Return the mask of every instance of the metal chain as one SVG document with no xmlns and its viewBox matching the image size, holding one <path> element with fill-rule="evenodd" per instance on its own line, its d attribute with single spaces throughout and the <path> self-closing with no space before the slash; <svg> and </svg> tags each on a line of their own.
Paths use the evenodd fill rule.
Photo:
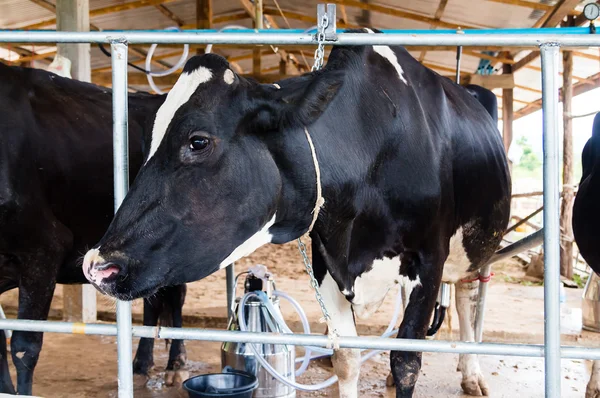
<svg viewBox="0 0 600 398">
<path fill-rule="evenodd" d="M 318 27 L 317 40 L 318 45 L 314 55 L 315 60 L 312 69 L 312 71 L 320 70 L 323 65 L 324 61 L 325 30 L 329 23 L 328 17 L 326 13 L 322 17 L 321 25 Z"/>
<path fill-rule="evenodd" d="M 310 286 L 314 289 L 316 298 L 323 314 L 324 319 L 327 323 L 331 319 L 321 295 L 318 283 L 314 275 L 313 268 L 306 249 L 306 245 L 302 242 L 301 238 L 297 238 L 298 248 L 303 260 L 307 272 L 310 278 Z M 317 38 L 318 45 L 314 55 L 315 62 L 312 68 L 312 72 L 322 68 L 324 61 L 325 30 L 329 23 L 329 21 L 326 13 L 323 15 L 322 22 L 318 29 Z"/>
<path fill-rule="evenodd" d="M 307 253 L 306 249 L 306 245 L 302 242 L 301 238 L 297 239 L 298 244 L 298 248 L 302 256 L 305 267 L 308 274 L 310 278 L 310 286 L 314 289 L 316 298 L 321 308 L 325 321 L 329 321 L 330 316 L 325 306 L 316 278 L 315 278 L 312 265 Z"/>
</svg>

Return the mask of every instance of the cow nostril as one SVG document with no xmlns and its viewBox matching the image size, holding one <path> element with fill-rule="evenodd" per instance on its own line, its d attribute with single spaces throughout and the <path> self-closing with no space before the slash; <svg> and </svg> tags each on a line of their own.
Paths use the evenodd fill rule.
<svg viewBox="0 0 600 398">
<path fill-rule="evenodd" d="M 115 279 L 117 277 L 122 273 L 122 268 L 120 265 L 110 262 L 101 264 L 97 264 L 93 266 L 94 270 L 93 272 L 95 275 L 95 279 L 100 282 L 108 282 Z"/>
</svg>

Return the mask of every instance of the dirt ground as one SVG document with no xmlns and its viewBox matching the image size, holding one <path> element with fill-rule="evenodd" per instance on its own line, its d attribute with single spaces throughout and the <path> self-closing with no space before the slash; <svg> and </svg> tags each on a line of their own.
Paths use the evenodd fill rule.
<svg viewBox="0 0 600 398">
<path fill-rule="evenodd" d="M 42 353 L 34 377 L 34 395 L 46 397 L 117 397 L 117 371 L 115 339 L 111 337 L 46 334 Z M 489 289 L 484 334 L 486 341 L 504 342 L 543 343 L 543 286 L 519 283 L 523 271 L 517 262 L 509 262 L 495 267 L 496 274 Z M 288 292 L 300 302 L 310 319 L 312 332 L 323 332 L 324 326 L 316 322 L 321 316 L 295 244 L 291 243 L 283 246 L 269 245 L 236 264 L 236 272 L 240 272 L 255 264 L 265 264 L 274 274 L 278 289 Z M 492 397 L 544 397 L 543 359 L 485 356 L 480 359 L 483 374 L 489 385 Z M 184 313 L 186 326 L 222 328 L 226 325 L 225 272 L 219 272 L 202 281 L 189 284 Z M 415 397 L 463 397 L 460 386 L 461 376 L 456 370 L 458 356 L 453 354 L 436 354 L 424 353 L 423 366 L 415 393 Z M 155 349 L 155 369 L 150 380 L 136 379 L 135 397 L 172 397 L 187 396 L 179 388 L 164 386 L 164 369 L 168 354 L 163 342 L 157 342 Z M 360 397 L 394 397 L 394 390 L 384 386 L 389 367 L 389 354 L 383 353 L 366 363 L 361 370 Z M 190 341 L 186 343 L 188 355 L 188 371 L 193 375 L 218 371 L 220 367 L 220 344 Z M 563 360 L 562 397 L 584 397 L 590 366 L 586 361 Z M 358 322 L 359 333 L 366 335 L 378 335 L 385 330 L 392 314 L 395 295 L 393 290 L 378 312 L 367 320 Z M 598 337 L 595 333 L 566 331 L 562 335 L 563 344 L 597 345 Z M 314 362 L 299 382 L 314 384 L 331 376 L 331 369 Z M 458 318 L 453 308 L 437 338 L 458 340 Z M 114 317 L 115 302 L 99 295 L 99 315 L 107 321 Z M 10 318 L 15 315 L 17 292 L 9 292 L 1 297 L 0 302 Z M 566 307 L 576 310 L 581 306 L 581 289 L 567 289 Z M 300 330 L 298 318 L 284 302 L 281 309 L 292 330 Z M 62 289 L 58 287 L 52 306 L 51 317 L 61 317 Z M 335 385 L 328 389 L 313 393 L 298 392 L 298 397 L 335 396 Z M 135 320 L 141 320 L 141 301 L 136 301 L 133 307 Z"/>
</svg>

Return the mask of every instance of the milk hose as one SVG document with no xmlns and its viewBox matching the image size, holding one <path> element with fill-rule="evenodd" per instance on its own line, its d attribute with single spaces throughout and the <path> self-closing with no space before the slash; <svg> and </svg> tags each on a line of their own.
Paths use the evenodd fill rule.
<svg viewBox="0 0 600 398">
<path fill-rule="evenodd" d="M 308 385 L 290 381 L 279 373 L 270 365 L 266 359 L 261 356 L 257 349 L 255 344 L 248 343 L 257 360 L 275 379 L 293 388 L 304 391 L 316 391 L 330 386 L 339 380 L 335 375 L 324 381 L 313 385 Z M 265 306 L 275 321 L 285 333 L 293 333 L 287 325 L 264 292 L 249 292 L 244 295 L 241 300 L 238 309 L 238 320 L 241 331 L 247 331 L 247 326 L 243 311 L 244 311 L 246 301 L 251 297 L 257 297 Z M 296 376 L 302 375 L 307 368 L 311 359 L 314 359 L 332 355 L 333 350 L 324 349 L 319 347 L 305 347 L 305 356 L 296 360 L 303 363 L 295 373 Z M 299 303 L 286 293 L 279 291 L 274 291 L 272 295 L 286 299 L 289 302 L 300 317 L 304 334 L 310 334 L 310 326 L 307 318 Z M 399 332 L 393 329 L 397 322 L 402 304 L 402 300 L 401 289 L 399 289 L 395 307 L 394 315 L 382 337 L 388 337 Z M 361 363 L 365 362 L 383 350 L 374 350 L 361 357 Z M 311 358 L 311 351 L 321 352 L 322 354 Z"/>
<path fill-rule="evenodd" d="M 164 92 L 159 89 L 154 82 L 153 77 L 161 77 L 169 75 L 176 72 L 178 70 L 184 65 L 187 60 L 189 53 L 189 44 L 184 44 L 184 47 L 182 55 L 179 60 L 174 66 L 167 70 L 158 72 L 151 70 L 151 61 L 155 51 L 157 44 L 152 44 L 147 53 L 145 64 L 145 69 L 149 85 L 157 94 L 164 94 Z M 228 25 L 218 30 L 218 32 L 228 29 L 247 29 L 246 27 L 235 25 Z M 212 49 L 213 44 L 208 44 L 204 53 L 210 53 Z M 181 31 L 180 27 L 170 27 L 164 30 Z"/>
</svg>

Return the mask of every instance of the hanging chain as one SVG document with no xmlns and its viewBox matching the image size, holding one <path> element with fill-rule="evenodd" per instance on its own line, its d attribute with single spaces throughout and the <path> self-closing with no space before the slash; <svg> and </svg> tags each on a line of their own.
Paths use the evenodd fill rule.
<svg viewBox="0 0 600 398">
<path fill-rule="evenodd" d="M 306 250 L 306 245 L 302 242 L 301 237 L 297 239 L 298 244 L 298 248 L 302 256 L 305 267 L 308 274 L 310 278 L 310 286 L 314 289 L 316 298 L 321 308 L 325 322 L 326 322 L 331 318 L 325 306 L 322 295 L 321 295 L 318 283 L 314 275 L 313 268 L 310 260 Z"/>
<path fill-rule="evenodd" d="M 301 238 L 297 238 L 298 248 L 303 260 L 307 272 L 310 278 L 310 286 L 314 289 L 316 298 L 323 314 L 324 321 L 327 322 L 331 319 L 320 292 L 319 285 L 315 277 L 312 265 L 308 255 L 306 245 L 302 242 Z M 329 22 L 326 12 L 322 19 L 321 24 L 318 28 L 317 39 L 318 45 L 314 55 L 315 62 L 312 68 L 312 72 L 322 68 L 324 60 L 325 30 L 329 23 Z"/>
<path fill-rule="evenodd" d="M 312 71 L 320 70 L 323 65 L 324 61 L 325 30 L 329 24 L 329 20 L 327 14 L 325 13 L 322 18 L 321 25 L 318 27 L 317 40 L 318 45 L 314 55 L 315 60 L 312 69 Z"/>
</svg>

